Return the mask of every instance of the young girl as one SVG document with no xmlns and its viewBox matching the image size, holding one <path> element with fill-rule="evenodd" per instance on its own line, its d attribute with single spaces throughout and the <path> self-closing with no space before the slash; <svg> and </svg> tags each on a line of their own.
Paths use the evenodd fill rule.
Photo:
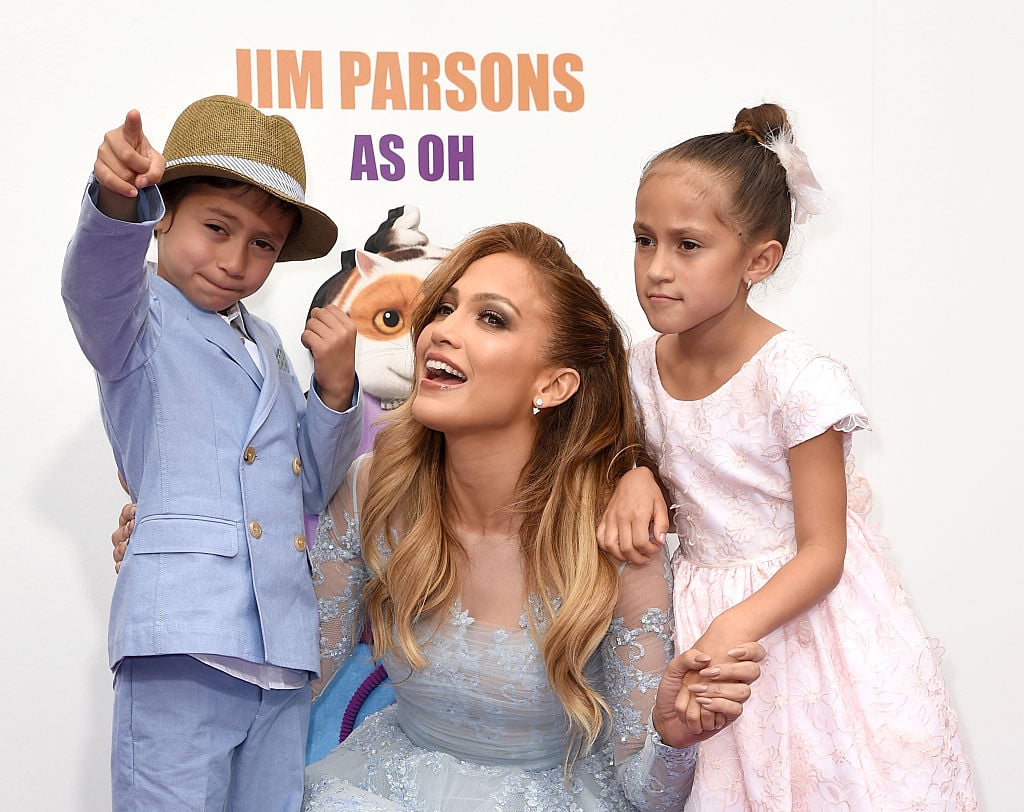
<svg viewBox="0 0 1024 812">
<path fill-rule="evenodd" d="M 791 224 L 819 212 L 822 194 L 779 106 L 768 104 L 740 111 L 732 132 L 695 137 L 657 155 L 642 173 L 636 200 L 635 282 L 640 303 L 656 333 L 632 351 L 630 373 L 645 424 L 646 441 L 671 500 L 680 546 L 673 559 L 676 646 L 701 649 L 719 662 L 738 641 L 761 640 L 769 654 L 744 713 L 730 728 L 702 744 L 689 809 L 772 810 L 976 810 L 972 779 L 937 660 L 876 537 L 866 523 L 871 491 L 854 469 L 850 451 L 852 432 L 870 426 L 845 365 L 750 309 L 747 291 L 773 273 L 785 251 Z M 625 477 L 600 526 L 600 546 L 617 557 L 638 561 L 655 550 L 647 531 L 654 512 L 654 539 L 662 540 L 669 520 L 651 472 L 639 468 Z M 691 702 L 687 715 L 693 725 L 713 725 L 715 720 Z"/>
</svg>

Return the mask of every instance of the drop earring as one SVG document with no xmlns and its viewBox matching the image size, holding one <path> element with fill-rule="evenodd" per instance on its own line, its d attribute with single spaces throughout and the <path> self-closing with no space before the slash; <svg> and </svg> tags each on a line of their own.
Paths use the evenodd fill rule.
<svg viewBox="0 0 1024 812">
<path fill-rule="evenodd" d="M 534 404 L 532 410 L 533 415 L 537 415 L 544 403 L 542 398 L 539 397 L 535 399 Z"/>
<path fill-rule="evenodd" d="M 746 290 L 749 292 L 751 289 L 753 283 L 751 279 L 747 279 L 746 282 Z"/>
</svg>

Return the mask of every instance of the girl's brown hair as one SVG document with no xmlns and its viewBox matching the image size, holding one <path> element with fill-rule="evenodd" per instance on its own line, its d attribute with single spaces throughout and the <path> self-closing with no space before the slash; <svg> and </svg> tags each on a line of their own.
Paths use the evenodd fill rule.
<svg viewBox="0 0 1024 812">
<path fill-rule="evenodd" d="M 648 175 L 667 165 L 682 163 L 694 164 L 723 180 L 731 190 L 729 210 L 720 214 L 736 227 L 742 240 L 777 239 L 785 250 L 789 239 L 792 216 L 792 202 L 786 180 L 786 173 L 775 153 L 764 147 L 769 140 L 791 129 L 785 110 L 777 105 L 769 103 L 750 108 L 744 108 L 737 114 L 732 132 L 697 136 L 659 153 L 644 168 L 640 182 L 641 186 Z"/>
</svg>

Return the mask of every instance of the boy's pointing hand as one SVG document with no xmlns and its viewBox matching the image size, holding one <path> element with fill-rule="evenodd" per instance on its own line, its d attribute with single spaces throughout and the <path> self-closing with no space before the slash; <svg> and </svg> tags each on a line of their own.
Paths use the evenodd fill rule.
<svg viewBox="0 0 1024 812">
<path fill-rule="evenodd" d="M 134 200 L 138 194 L 138 189 L 158 183 L 162 178 L 165 166 L 164 156 L 151 145 L 142 128 L 141 115 L 138 110 L 130 110 L 125 118 L 124 123 L 106 134 L 98 150 L 93 170 L 100 185 L 100 210 L 114 218 L 131 220 L 133 216 L 120 216 L 127 211 L 134 216 Z M 131 200 L 130 210 L 125 207 L 126 201 L 118 201 L 115 196 Z"/>
</svg>

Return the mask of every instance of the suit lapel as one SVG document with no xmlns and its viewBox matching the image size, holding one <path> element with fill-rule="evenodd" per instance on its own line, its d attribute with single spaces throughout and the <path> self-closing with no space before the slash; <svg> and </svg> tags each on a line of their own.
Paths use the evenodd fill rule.
<svg viewBox="0 0 1024 812">
<path fill-rule="evenodd" d="M 188 321 L 196 331 L 208 341 L 218 347 L 247 373 L 257 387 L 263 387 L 263 378 L 235 330 L 217 313 L 203 310 L 193 305 L 181 291 L 153 272 L 150 284 L 163 288 L 165 294 L 165 298 L 183 311 Z"/>
<path fill-rule="evenodd" d="M 218 313 L 210 313 L 193 307 L 194 321 L 196 328 L 204 335 L 207 340 L 220 348 L 248 374 L 257 387 L 262 387 L 264 379 L 245 346 L 240 336 L 230 324 Z M 266 365 L 264 359 L 264 370 Z"/>
<path fill-rule="evenodd" d="M 265 375 L 263 376 L 261 390 L 250 428 L 250 434 L 254 433 L 268 417 L 279 393 L 281 382 L 281 371 L 279 367 L 279 355 L 283 354 L 278 338 L 272 331 L 265 329 L 262 323 L 250 317 L 242 304 L 240 305 L 247 330 L 258 347 Z"/>
</svg>

